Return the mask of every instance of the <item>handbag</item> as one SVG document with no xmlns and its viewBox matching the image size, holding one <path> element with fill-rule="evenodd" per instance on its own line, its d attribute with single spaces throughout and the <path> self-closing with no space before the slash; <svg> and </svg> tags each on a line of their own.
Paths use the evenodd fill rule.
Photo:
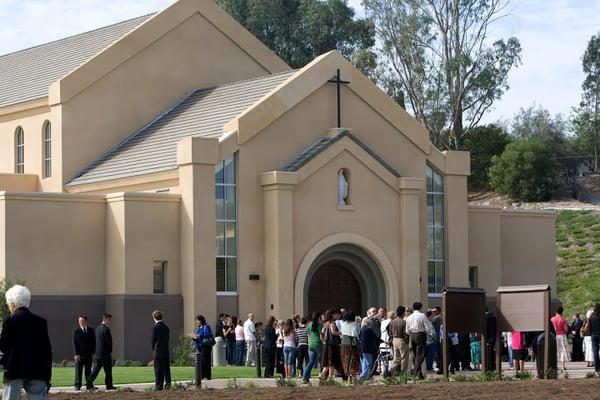
<svg viewBox="0 0 600 400">
<path fill-rule="evenodd" d="M 216 343 L 215 339 L 213 335 L 212 335 L 208 338 L 204 338 L 202 342 L 202 346 L 205 347 L 213 347 Z"/>
<path fill-rule="evenodd" d="M 591 325 L 589 322 L 589 320 L 586 320 L 583 326 L 582 331 L 582 335 L 585 336 L 589 336 L 591 333 Z"/>
</svg>

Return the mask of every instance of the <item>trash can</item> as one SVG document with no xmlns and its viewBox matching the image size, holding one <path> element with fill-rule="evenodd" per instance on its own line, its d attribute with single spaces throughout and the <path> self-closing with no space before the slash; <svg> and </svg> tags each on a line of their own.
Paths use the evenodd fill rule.
<svg viewBox="0 0 600 400">
<path fill-rule="evenodd" d="M 544 379 L 544 350 L 545 334 L 541 332 L 537 337 L 535 341 L 535 347 L 536 363 L 537 375 L 538 379 Z M 557 366 L 557 350 L 556 339 L 554 334 L 550 333 L 549 338 L 549 351 L 548 366 L 549 372 L 546 378 L 551 379 L 556 379 L 558 371 Z"/>
<path fill-rule="evenodd" d="M 212 356 L 213 362 L 213 366 L 226 366 L 226 345 L 222 337 L 215 337 L 215 344 L 213 347 Z"/>
</svg>

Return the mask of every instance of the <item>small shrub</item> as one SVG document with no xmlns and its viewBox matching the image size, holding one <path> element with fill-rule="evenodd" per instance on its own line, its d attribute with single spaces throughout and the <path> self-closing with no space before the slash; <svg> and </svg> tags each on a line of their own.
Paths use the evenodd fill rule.
<svg viewBox="0 0 600 400">
<path fill-rule="evenodd" d="M 407 384 L 409 380 L 409 378 L 405 375 L 403 374 L 396 377 L 392 376 L 384 378 L 383 381 L 384 385 L 400 385 Z"/>
<path fill-rule="evenodd" d="M 476 380 L 477 380 L 481 382 L 498 381 L 498 377 L 496 373 L 491 371 L 484 371 L 479 374 L 475 376 Z M 503 377 L 499 378 L 502 379 L 502 378 Z"/>
<path fill-rule="evenodd" d="M 175 346 L 173 349 L 173 354 L 174 356 L 172 365 L 177 366 L 194 366 L 194 341 L 183 332 L 179 336 Z"/>
<path fill-rule="evenodd" d="M 465 375 L 457 374 L 452 377 L 452 381 L 459 382 L 465 382 L 467 381 L 467 377 Z"/>
<path fill-rule="evenodd" d="M 533 377 L 531 373 L 532 372 L 526 371 L 522 371 L 524 372 L 520 372 L 515 375 L 515 378 L 519 380 L 531 380 Z"/>
<path fill-rule="evenodd" d="M 451 378 L 447 378 L 443 376 L 440 377 L 437 377 L 429 378 L 424 382 L 429 383 L 436 383 L 449 382 Z"/>
<path fill-rule="evenodd" d="M 546 379 L 557 379 L 558 377 L 558 372 L 557 370 L 553 368 L 549 368 L 546 372 L 545 375 Z"/>
<path fill-rule="evenodd" d="M 333 379 L 328 379 L 330 380 L 323 380 L 319 381 L 319 386 L 327 386 L 340 387 L 342 386 L 341 383 Z"/>
<path fill-rule="evenodd" d="M 238 388 L 237 379 L 235 378 L 230 378 L 229 380 L 228 378 L 227 386 L 225 386 L 229 389 L 234 389 Z"/>
<path fill-rule="evenodd" d="M 248 381 L 244 386 L 244 388 L 252 390 L 258 389 L 260 387 L 257 384 L 251 381 Z"/>
<path fill-rule="evenodd" d="M 501 156 L 493 156 L 492 165 L 489 169 L 490 185 L 500 193 L 508 195 L 513 199 L 520 201 L 546 201 L 551 198 L 558 186 L 556 180 L 553 155 L 550 149 L 538 140 L 533 140 L 518 141 L 508 144 Z"/>
<path fill-rule="evenodd" d="M 286 379 L 282 376 L 281 375 L 278 379 L 277 377 L 276 383 L 278 387 L 289 387 L 287 388 L 293 387 L 297 387 L 297 383 L 295 380 L 291 379 Z"/>
<path fill-rule="evenodd" d="M 169 390 L 174 391 L 186 391 L 195 389 L 195 385 L 194 381 L 188 381 L 186 382 L 177 382 L 173 384 L 172 385 L 169 389 Z"/>
</svg>

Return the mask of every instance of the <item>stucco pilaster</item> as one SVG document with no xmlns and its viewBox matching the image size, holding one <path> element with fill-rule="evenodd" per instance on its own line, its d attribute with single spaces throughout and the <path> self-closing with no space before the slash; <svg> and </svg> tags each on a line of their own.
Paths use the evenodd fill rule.
<svg viewBox="0 0 600 400">
<path fill-rule="evenodd" d="M 448 286 L 464 287 L 468 287 L 468 257 L 469 253 L 468 211 L 467 176 L 463 175 L 446 175 L 445 179 L 446 211 L 446 216 L 445 220 L 446 228 L 447 257 L 448 261 L 446 282 Z"/>
<path fill-rule="evenodd" d="M 184 330 L 191 331 L 194 327 L 194 316 L 198 314 L 204 315 L 208 321 L 214 321 L 216 317 L 216 292 L 215 205 L 215 186 L 214 169 L 218 159 L 218 143 L 217 139 L 187 138 L 178 143 L 179 180 L 181 195 L 180 218 L 181 268 L 181 289 L 183 300 Z"/>
<path fill-rule="evenodd" d="M 266 315 L 293 315 L 294 299 L 294 280 L 293 247 L 293 190 L 297 180 L 297 173 L 275 172 L 261 174 L 261 182 L 264 191 L 265 225 L 265 301 Z"/>
<path fill-rule="evenodd" d="M 421 194 L 424 187 L 424 183 L 423 179 L 413 178 L 399 178 L 398 187 L 400 191 L 400 259 L 402 293 L 401 294 L 402 303 L 406 305 L 412 305 L 413 302 L 423 300 L 426 294 L 422 289 L 423 285 L 422 278 L 427 276 L 423 274 L 424 267 L 422 260 L 422 248 L 421 199 Z"/>
</svg>

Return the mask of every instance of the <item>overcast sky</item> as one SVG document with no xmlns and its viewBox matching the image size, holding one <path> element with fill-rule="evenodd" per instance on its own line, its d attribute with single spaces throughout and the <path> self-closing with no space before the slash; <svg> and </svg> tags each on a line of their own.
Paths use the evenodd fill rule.
<svg viewBox="0 0 600 400">
<path fill-rule="evenodd" d="M 535 102 L 547 108 L 553 113 L 569 114 L 571 108 L 580 102 L 581 84 L 584 78 L 581 68 L 581 58 L 590 37 L 600 31 L 600 0 L 511 0 L 511 15 L 504 19 L 492 33 L 493 37 L 506 37 L 513 35 L 520 39 L 523 50 L 523 65 L 510 74 L 510 89 L 485 119 L 491 121 L 512 116 L 520 107 L 525 107 Z M 0 55 L 159 10 L 170 4 L 172 0 L 0 0 Z M 350 4 L 361 14 L 360 0 L 349 0 Z"/>
</svg>

